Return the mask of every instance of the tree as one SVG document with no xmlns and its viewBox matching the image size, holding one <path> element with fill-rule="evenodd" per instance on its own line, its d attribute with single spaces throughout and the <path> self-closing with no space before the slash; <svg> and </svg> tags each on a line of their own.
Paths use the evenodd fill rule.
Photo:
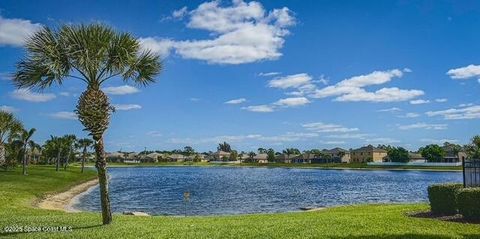
<svg viewBox="0 0 480 239">
<path fill-rule="evenodd" d="M 232 150 L 230 154 L 229 159 L 231 161 L 236 161 L 238 157 L 238 152 L 236 150 Z"/>
<path fill-rule="evenodd" d="M 28 143 L 28 144 L 30 151 L 30 156 L 32 160 L 33 158 L 33 161 L 37 161 L 37 159 L 35 157 L 35 151 L 38 150 L 40 152 L 42 148 L 41 147 L 41 146 L 34 141 L 32 140 L 31 139 Z"/>
<path fill-rule="evenodd" d="M 472 159 L 480 159 L 480 135 L 476 135 L 471 139 L 471 143 L 470 144 L 466 146 L 468 157 Z"/>
<path fill-rule="evenodd" d="M 75 145 L 77 140 L 75 135 L 65 135 L 63 137 L 66 148 L 66 152 L 68 152 L 64 160 L 64 165 L 63 163 L 64 169 L 65 170 L 66 170 L 69 163 L 69 160 L 72 156 L 73 151 L 74 153 Z"/>
<path fill-rule="evenodd" d="M 89 25 L 64 25 L 57 29 L 46 27 L 36 32 L 31 38 L 27 39 L 25 45 L 26 53 L 25 58 L 18 62 L 16 71 L 13 80 L 17 87 L 42 89 L 47 88 L 56 83 L 61 85 L 66 78 L 73 78 L 78 79 L 86 83 L 86 90 L 81 94 L 75 111 L 80 121 L 92 137 L 95 142 L 96 165 L 99 181 L 100 195 L 103 224 L 110 224 L 112 219 L 108 187 L 107 166 L 104 147 L 104 140 L 103 136 L 109 125 L 111 114 L 114 110 L 109 101 L 108 97 L 101 89 L 102 84 L 114 77 L 118 77 L 127 82 L 131 80 L 136 84 L 145 86 L 155 81 L 154 77 L 160 73 L 162 66 L 159 60 L 159 56 L 147 50 L 141 50 L 139 41 L 129 33 L 120 33 L 102 24 L 93 24 Z"/>
<path fill-rule="evenodd" d="M 84 167 L 86 159 L 87 154 L 88 152 L 88 148 L 91 148 L 93 144 L 93 142 L 91 139 L 87 138 L 82 138 L 77 141 L 77 147 L 81 149 L 82 149 L 82 156 L 81 169 L 81 173 L 85 172 L 84 171 Z"/>
<path fill-rule="evenodd" d="M 227 152 L 231 152 L 231 146 L 226 142 L 219 144 L 219 147 L 218 145 L 217 150 Z"/>
<path fill-rule="evenodd" d="M 37 129 L 33 128 L 29 130 L 22 129 L 21 133 L 19 134 L 18 135 L 17 142 L 21 145 L 22 151 L 22 161 L 23 175 L 27 175 L 27 165 L 28 161 L 27 160 L 28 154 L 28 150 L 29 142 L 36 130 Z"/>
<path fill-rule="evenodd" d="M 426 147 L 422 148 L 420 152 L 422 156 L 423 157 L 429 162 L 441 162 L 443 158 L 445 155 L 445 151 L 439 146 L 435 144 L 430 144 L 432 145 L 427 145 Z"/>
<path fill-rule="evenodd" d="M 257 149 L 258 153 L 261 154 L 267 153 L 267 150 L 265 148 L 261 148 L 261 147 Z"/>
<path fill-rule="evenodd" d="M 390 147 L 387 152 L 388 157 L 391 162 L 400 162 L 404 163 L 409 161 L 410 160 L 409 153 L 405 148 L 401 147 L 395 148 L 397 147 Z"/>
<path fill-rule="evenodd" d="M 195 152 L 195 150 L 190 146 L 185 146 L 183 152 L 185 155 L 189 156 L 194 154 Z"/>
<path fill-rule="evenodd" d="M 4 111 L 0 111 L 0 165 L 4 164 L 6 161 L 6 154 L 5 145 L 7 142 L 12 140 L 16 134 L 16 133 L 20 132 L 23 127 L 22 123 L 11 113 Z M 5 164 L 5 169 L 7 169 L 7 164 Z"/>
<path fill-rule="evenodd" d="M 254 157 L 257 155 L 252 151 L 248 153 L 249 159 L 250 162 L 254 162 Z"/>
<path fill-rule="evenodd" d="M 275 151 L 271 148 L 270 147 L 267 151 L 267 158 L 268 162 L 274 162 L 275 160 Z"/>
</svg>

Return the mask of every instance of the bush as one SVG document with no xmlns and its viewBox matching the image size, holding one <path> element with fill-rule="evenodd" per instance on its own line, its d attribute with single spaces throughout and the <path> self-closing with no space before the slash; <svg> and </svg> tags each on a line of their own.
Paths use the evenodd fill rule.
<svg viewBox="0 0 480 239">
<path fill-rule="evenodd" d="M 459 210 L 459 213 L 462 214 L 465 219 L 470 220 L 480 220 L 480 188 L 464 188 L 457 191 L 457 206 Z"/>
<path fill-rule="evenodd" d="M 456 194 L 458 190 L 463 188 L 463 184 L 436 184 L 428 187 L 428 195 L 432 212 L 435 214 L 446 215 L 453 215 L 457 213 L 456 200 Z"/>
</svg>

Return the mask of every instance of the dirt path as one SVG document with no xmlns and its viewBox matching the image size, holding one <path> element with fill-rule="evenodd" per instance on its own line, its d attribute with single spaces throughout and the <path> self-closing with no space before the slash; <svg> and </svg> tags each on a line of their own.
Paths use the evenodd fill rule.
<svg viewBox="0 0 480 239">
<path fill-rule="evenodd" d="M 95 180 L 88 181 L 84 183 L 77 185 L 64 192 L 48 196 L 44 199 L 35 205 L 36 207 L 44 209 L 53 210 L 59 210 L 67 212 L 78 212 L 70 206 L 72 200 L 77 196 L 82 193 L 95 186 L 98 184 L 98 179 L 93 179 Z"/>
</svg>

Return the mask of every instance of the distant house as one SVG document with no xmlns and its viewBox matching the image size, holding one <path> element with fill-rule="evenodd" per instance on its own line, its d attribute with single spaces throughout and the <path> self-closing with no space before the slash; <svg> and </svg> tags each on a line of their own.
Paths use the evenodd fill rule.
<svg viewBox="0 0 480 239">
<path fill-rule="evenodd" d="M 353 162 L 383 162 L 384 160 L 387 156 L 387 151 L 379 148 L 377 148 L 371 145 L 369 145 L 351 151 L 350 155 L 351 159 L 350 161 Z"/>
<path fill-rule="evenodd" d="M 285 163 L 290 163 L 294 162 L 291 160 L 294 159 L 294 158 L 300 156 L 298 155 L 290 155 L 284 154 L 280 154 L 275 156 L 275 160 L 276 162 Z"/>
<path fill-rule="evenodd" d="M 227 159 L 227 161 L 230 156 L 230 152 L 227 152 L 219 150 L 219 151 L 216 152 L 212 154 L 213 157 L 215 161 L 221 161 L 225 159 Z"/>
<path fill-rule="evenodd" d="M 410 162 L 415 162 L 417 163 L 426 162 L 426 160 L 423 156 L 422 157 L 420 153 L 409 152 L 409 158 Z"/>
<path fill-rule="evenodd" d="M 268 154 L 264 153 L 260 153 L 260 154 L 255 155 L 253 158 L 255 162 L 263 164 L 268 162 L 267 157 L 268 159 Z"/>
<path fill-rule="evenodd" d="M 167 156 L 168 161 L 173 162 L 181 162 L 185 161 L 185 156 L 181 154 L 171 154 Z"/>
<path fill-rule="evenodd" d="M 332 160 L 333 162 L 340 163 L 349 163 L 351 159 L 351 156 L 349 151 L 338 147 L 328 150 L 325 150 L 327 149 L 322 150 L 322 153 L 329 156 Z"/>
<path fill-rule="evenodd" d="M 123 162 L 125 159 L 124 154 L 120 152 L 115 152 L 111 153 L 106 153 L 106 158 L 108 162 Z"/>
<path fill-rule="evenodd" d="M 291 157 L 291 163 L 311 163 L 316 157 L 317 156 L 311 153 L 302 153 L 304 154 L 296 155 Z"/>
</svg>

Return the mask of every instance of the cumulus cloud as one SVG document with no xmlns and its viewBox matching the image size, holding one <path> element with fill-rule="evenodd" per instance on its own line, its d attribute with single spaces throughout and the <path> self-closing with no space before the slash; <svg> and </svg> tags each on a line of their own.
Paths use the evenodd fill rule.
<svg viewBox="0 0 480 239">
<path fill-rule="evenodd" d="M 404 125 L 400 125 L 397 127 L 401 130 L 422 129 L 431 130 L 443 130 L 447 129 L 447 124 L 436 124 L 420 123 L 416 123 L 414 124 Z"/>
<path fill-rule="evenodd" d="M 472 64 L 465 67 L 455 68 L 456 69 L 451 69 L 446 73 L 453 79 L 468 79 L 480 76 L 480 65 L 474 65 Z"/>
<path fill-rule="evenodd" d="M 444 98 L 439 98 L 434 100 L 436 101 L 434 102 L 443 103 L 448 101 L 448 99 Z"/>
<path fill-rule="evenodd" d="M 52 100 L 56 98 L 56 95 L 52 93 L 42 93 L 32 92 L 31 90 L 27 89 L 16 89 L 18 90 L 14 90 L 11 94 L 12 97 L 16 99 L 21 100 L 32 102 L 46 102 Z"/>
<path fill-rule="evenodd" d="M 173 11 L 172 16 L 172 17 L 176 19 L 180 19 L 184 17 L 188 14 L 188 10 L 186 6 L 185 6 L 180 9 Z"/>
<path fill-rule="evenodd" d="M 479 119 L 480 117 L 480 105 L 477 105 L 465 104 L 459 108 L 452 108 L 444 110 L 436 111 L 430 111 L 426 112 L 427 115 L 431 117 L 436 116 L 440 116 L 447 120 L 471 119 Z"/>
<path fill-rule="evenodd" d="M 335 124 L 328 124 L 321 122 L 313 122 L 315 123 L 311 123 L 303 124 L 302 127 L 310 131 L 321 133 L 326 133 L 324 132 L 333 133 L 342 133 L 358 131 L 360 129 L 356 128 L 351 128 L 345 127 L 341 125 Z"/>
<path fill-rule="evenodd" d="M 408 112 L 410 113 L 406 113 L 406 114 L 399 117 L 403 118 L 415 118 L 420 116 L 420 114 L 416 113 Z"/>
<path fill-rule="evenodd" d="M 371 134 L 359 133 L 345 133 L 343 134 L 337 134 L 329 135 L 325 136 L 328 138 L 343 139 L 366 139 Z"/>
<path fill-rule="evenodd" d="M 32 23 L 31 21 L 22 19 L 7 19 L 0 16 L 0 45 L 6 45 L 10 46 L 19 47 L 23 46 L 26 40 L 29 37 L 42 28 L 42 25 L 37 23 Z"/>
<path fill-rule="evenodd" d="M 282 77 L 278 77 L 270 81 L 269 80 L 268 86 L 274 88 L 286 89 L 289 88 L 298 88 L 311 83 L 312 77 L 305 73 L 301 73 L 301 74 L 290 75 Z"/>
<path fill-rule="evenodd" d="M 244 98 L 237 98 L 239 99 L 234 99 L 224 102 L 226 104 L 240 104 L 246 102 L 246 99 Z"/>
<path fill-rule="evenodd" d="M 396 87 L 388 88 L 383 88 L 373 92 L 368 92 L 365 87 L 384 84 L 390 81 L 394 78 L 398 78 L 402 77 L 404 72 L 409 72 L 405 70 L 394 69 L 387 71 L 375 71 L 369 74 L 357 76 L 343 80 L 334 85 L 328 86 L 321 89 L 316 89 L 314 93 L 309 96 L 316 98 L 337 97 L 333 100 L 345 102 L 350 101 L 356 102 L 360 101 L 375 102 L 393 102 L 409 100 L 415 98 L 424 94 L 424 92 L 420 90 L 410 90 L 400 89 Z"/>
<path fill-rule="evenodd" d="M 195 40 L 173 41 L 168 39 L 152 38 L 153 37 L 140 39 L 144 47 L 165 54 L 172 50 L 183 58 L 190 59 L 204 60 L 210 63 L 223 64 L 236 64 L 249 63 L 264 60 L 273 60 L 278 58 L 282 55 L 280 51 L 284 43 L 284 38 L 289 34 L 288 27 L 295 25 L 295 20 L 290 10 L 285 7 L 267 12 L 259 2 L 253 1 L 247 3 L 241 0 L 234 0 L 231 6 L 222 6 L 220 1 L 213 1 L 200 4 L 196 9 L 189 11 L 186 9 L 177 10 L 174 14 L 179 17 L 189 17 L 187 24 L 188 28 L 210 31 L 212 39 Z"/>
<path fill-rule="evenodd" d="M 419 99 L 417 100 L 412 100 L 411 99 L 410 104 L 416 105 L 423 104 L 431 103 L 430 102 L 429 100 Z"/>
<path fill-rule="evenodd" d="M 110 87 L 106 87 L 102 89 L 105 93 L 113 95 L 123 95 L 132 94 L 140 92 L 140 90 L 135 87 L 127 85 L 122 85 L 124 86 Z"/>
<path fill-rule="evenodd" d="M 434 144 L 442 144 L 446 142 L 454 143 L 458 143 L 460 141 L 456 139 L 434 139 L 428 138 L 424 138 L 419 140 L 421 141 L 419 142 Z"/>
<path fill-rule="evenodd" d="M 252 106 L 242 107 L 242 109 L 253 112 L 267 113 L 274 112 L 274 107 L 273 107 L 269 105 L 254 105 Z"/>
<path fill-rule="evenodd" d="M 281 99 L 275 102 L 274 104 L 280 106 L 291 107 L 305 105 L 310 103 L 310 102 L 307 98 L 303 97 L 294 97 L 290 98 L 287 98 Z"/>
<path fill-rule="evenodd" d="M 377 138 L 367 139 L 366 142 L 370 144 L 390 144 L 399 143 L 402 141 L 392 138 L 385 137 L 383 138 Z"/>
<path fill-rule="evenodd" d="M 0 111 L 2 111 L 10 113 L 17 112 L 18 110 L 18 109 L 12 106 L 2 105 L 0 105 Z"/>
<path fill-rule="evenodd" d="M 62 111 L 54 113 L 48 115 L 52 118 L 64 120 L 76 120 L 78 119 L 76 114 L 73 112 L 63 111 Z"/>
<path fill-rule="evenodd" d="M 143 107 L 137 104 L 113 104 L 113 106 L 115 109 L 115 110 L 119 111 L 123 111 L 134 110 L 140 109 Z"/>
</svg>

